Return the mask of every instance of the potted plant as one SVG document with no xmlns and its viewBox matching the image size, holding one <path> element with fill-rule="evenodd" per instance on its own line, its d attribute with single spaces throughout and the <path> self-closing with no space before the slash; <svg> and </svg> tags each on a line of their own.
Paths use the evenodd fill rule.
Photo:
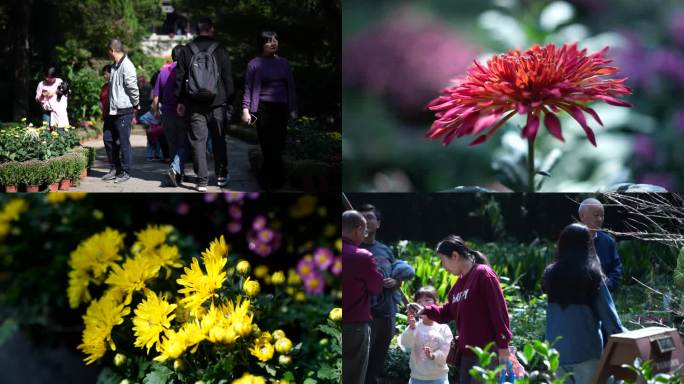
<svg viewBox="0 0 684 384">
<path fill-rule="evenodd" d="M 59 183 L 61 179 L 61 166 L 60 158 L 53 158 L 46 161 L 46 178 L 45 182 L 50 192 L 55 192 L 59 190 Z"/>
<path fill-rule="evenodd" d="M 12 193 L 16 193 L 18 189 L 19 179 L 19 163 L 15 162 L 7 162 L 0 165 L 0 184 L 4 186 L 5 192 Z"/>
<path fill-rule="evenodd" d="M 46 177 L 45 172 L 45 162 L 37 160 L 32 160 L 21 163 L 21 172 L 22 181 L 26 186 L 26 192 L 39 192 L 40 186 L 44 181 Z"/>
</svg>

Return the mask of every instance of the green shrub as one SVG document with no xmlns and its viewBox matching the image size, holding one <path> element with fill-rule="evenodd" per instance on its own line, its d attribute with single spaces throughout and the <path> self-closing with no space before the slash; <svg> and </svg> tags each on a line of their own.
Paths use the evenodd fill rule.
<svg viewBox="0 0 684 384">
<path fill-rule="evenodd" d="M 289 126 L 287 139 L 286 152 L 296 160 L 303 160 L 308 159 L 321 161 L 334 166 L 339 166 L 341 161 L 341 135 L 337 132 L 327 132 L 319 120 L 308 117 L 300 117 L 294 123 Z"/>
<path fill-rule="evenodd" d="M 0 163 L 0 184 L 4 186 L 9 186 L 11 185 L 16 186 L 20 184 L 20 175 L 19 170 L 21 167 L 20 163 L 16 162 L 7 162 L 5 163 Z"/>
<path fill-rule="evenodd" d="M 47 171 L 46 162 L 38 160 L 32 160 L 21 163 L 19 173 L 21 176 L 21 183 L 30 186 L 34 186 L 41 185 L 46 182 L 48 178 Z"/>
</svg>

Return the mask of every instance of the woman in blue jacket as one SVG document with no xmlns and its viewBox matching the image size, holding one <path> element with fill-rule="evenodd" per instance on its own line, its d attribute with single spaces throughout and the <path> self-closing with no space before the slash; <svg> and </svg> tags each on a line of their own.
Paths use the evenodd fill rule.
<svg viewBox="0 0 684 384">
<path fill-rule="evenodd" d="M 560 352 L 560 363 L 559 376 L 572 373 L 565 383 L 590 383 L 597 367 L 603 350 L 602 326 L 608 335 L 627 331 L 623 328 L 618 316 L 611 296 L 606 286 L 599 262 L 592 244 L 589 230 L 584 224 L 570 224 L 562 231 L 558 241 L 556 261 L 545 269 L 543 280 L 543 288 L 548 296 L 546 339 L 551 342 L 560 337 L 554 346 Z"/>
</svg>

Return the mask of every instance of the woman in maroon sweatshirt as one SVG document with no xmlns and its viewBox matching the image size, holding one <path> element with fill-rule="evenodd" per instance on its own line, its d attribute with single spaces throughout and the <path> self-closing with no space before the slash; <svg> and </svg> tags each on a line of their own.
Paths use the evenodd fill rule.
<svg viewBox="0 0 684 384">
<path fill-rule="evenodd" d="M 484 347 L 491 342 L 495 343 L 500 362 L 509 360 L 508 344 L 511 339 L 508 311 L 498 277 L 489 264 L 487 259 L 482 253 L 469 249 L 458 235 L 450 235 L 438 244 L 437 251 L 444 269 L 459 277 L 456 283 L 449 292 L 447 303 L 441 306 L 431 305 L 424 308 L 423 313 L 431 319 L 440 323 L 455 321 L 458 334 L 457 349 L 458 350 L 459 384 L 467 384 L 475 381 L 469 376 L 469 370 L 478 362 L 476 356 L 467 346 Z"/>
</svg>

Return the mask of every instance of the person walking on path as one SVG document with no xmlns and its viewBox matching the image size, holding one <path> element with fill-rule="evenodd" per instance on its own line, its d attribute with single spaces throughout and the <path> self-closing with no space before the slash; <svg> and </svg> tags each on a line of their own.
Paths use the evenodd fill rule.
<svg viewBox="0 0 684 384">
<path fill-rule="evenodd" d="M 175 69 L 183 47 L 182 45 L 177 45 L 172 50 L 172 63 L 166 64 L 161 68 L 153 90 L 153 104 L 152 108 L 156 118 L 161 120 L 163 131 L 169 146 L 169 154 L 171 158 L 170 166 L 166 174 L 170 185 L 177 187 L 181 184 L 183 176 L 185 163 L 188 158 L 188 143 L 187 130 L 185 126 L 185 122 L 177 115 L 176 80 Z M 161 110 L 159 106 L 161 100 Z"/>
<path fill-rule="evenodd" d="M 358 247 L 367 234 L 366 220 L 359 212 L 351 210 L 342 213 L 342 255 L 343 265 L 342 280 L 343 293 L 342 297 L 343 319 L 343 384 L 360 384 L 364 382 L 368 365 L 370 334 L 369 322 L 371 318 L 370 305 L 372 296 L 379 294 L 382 290 L 383 284 L 383 279 L 370 252 Z"/>
<path fill-rule="evenodd" d="M 132 158 L 130 140 L 132 120 L 135 110 L 139 110 L 140 96 L 137 81 L 137 75 L 135 67 L 124 51 L 123 43 L 118 39 L 111 39 L 108 50 L 109 57 L 114 60 L 111 70 L 109 93 L 109 114 L 111 118 L 105 120 L 103 139 L 108 156 L 112 160 L 113 166 L 108 173 L 103 176 L 102 180 L 112 180 L 116 183 L 124 182 L 130 179 L 130 171 Z"/>
<path fill-rule="evenodd" d="M 188 139 L 193 152 L 193 165 L 197 178 L 197 191 L 206 192 L 208 183 L 208 175 L 206 149 L 208 136 L 211 135 L 214 157 L 214 170 L 219 188 L 228 184 L 228 170 L 227 139 L 224 126 L 227 120 L 226 111 L 234 92 L 230 60 L 227 50 L 214 38 L 214 27 L 210 19 L 204 18 L 197 23 L 198 36 L 181 50 L 174 72 L 176 77 L 177 114 L 181 117 L 187 116 L 189 123 Z"/>
<path fill-rule="evenodd" d="M 58 78 L 56 68 L 50 67 L 46 72 L 46 76 L 44 80 L 40 81 L 36 90 L 35 100 L 40 104 L 43 111 L 43 121 L 48 123 L 46 124 L 51 127 L 53 123 L 51 118 L 52 112 L 49 101 L 52 99 L 56 98 L 58 86 L 62 83 L 62 79 Z"/>
<path fill-rule="evenodd" d="M 293 118 L 297 117 L 296 96 L 294 78 L 291 69 L 287 60 L 277 55 L 278 45 L 277 33 L 270 31 L 264 31 L 258 36 L 257 47 L 261 55 L 248 62 L 245 79 L 245 90 L 242 103 L 242 121 L 247 124 L 256 124 L 258 137 L 263 157 L 262 174 L 260 178 L 265 189 L 277 188 L 283 185 L 284 181 L 282 154 L 284 150 L 286 137 L 288 114 Z"/>
</svg>

